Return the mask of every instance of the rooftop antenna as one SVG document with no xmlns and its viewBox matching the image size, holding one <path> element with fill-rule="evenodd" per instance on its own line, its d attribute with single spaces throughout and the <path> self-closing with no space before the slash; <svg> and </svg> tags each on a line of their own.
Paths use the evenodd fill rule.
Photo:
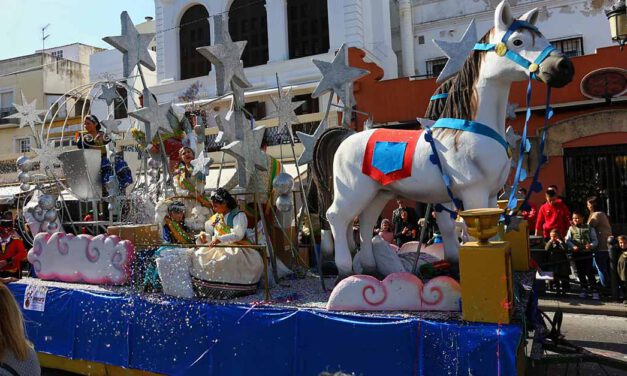
<svg viewBox="0 0 627 376">
<path fill-rule="evenodd" d="M 42 38 L 42 66 L 44 63 L 45 43 L 45 41 L 49 36 L 50 38 L 50 34 L 46 34 L 46 31 L 51 24 L 49 22 L 48 24 L 44 26 L 41 28 Z"/>
</svg>

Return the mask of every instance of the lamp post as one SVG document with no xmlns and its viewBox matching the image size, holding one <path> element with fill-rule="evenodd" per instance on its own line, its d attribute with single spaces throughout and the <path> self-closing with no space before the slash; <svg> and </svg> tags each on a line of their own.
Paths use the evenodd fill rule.
<svg viewBox="0 0 627 376">
<path fill-rule="evenodd" d="M 624 45 L 627 40 L 627 15 L 626 0 L 617 0 L 614 4 L 610 9 L 606 10 L 606 15 L 608 19 L 610 26 L 612 40 L 618 42 L 621 50 L 622 51 Z"/>
</svg>

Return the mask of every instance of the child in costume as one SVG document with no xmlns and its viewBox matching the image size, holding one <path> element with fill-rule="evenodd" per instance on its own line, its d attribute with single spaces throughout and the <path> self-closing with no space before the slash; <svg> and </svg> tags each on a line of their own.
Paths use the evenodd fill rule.
<svg viewBox="0 0 627 376">
<path fill-rule="evenodd" d="M 193 283 L 198 295 L 216 298 L 228 298 L 255 293 L 257 284 L 261 278 L 263 271 L 263 260 L 258 251 L 244 246 L 252 244 L 246 237 L 246 230 L 248 226 L 248 221 L 245 213 L 238 208 L 236 200 L 224 188 L 219 188 L 210 197 L 215 214 L 205 223 L 206 233 L 201 233 L 199 241 L 207 245 L 194 252 L 191 271 Z M 235 247 L 227 247 L 231 244 Z"/>
</svg>

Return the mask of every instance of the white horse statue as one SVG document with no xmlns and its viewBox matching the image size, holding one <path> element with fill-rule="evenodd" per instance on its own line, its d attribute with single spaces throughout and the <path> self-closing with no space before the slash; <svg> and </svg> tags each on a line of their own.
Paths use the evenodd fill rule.
<svg viewBox="0 0 627 376">
<path fill-rule="evenodd" d="M 434 129 L 433 138 L 443 169 L 449 177 L 452 194 L 462 202 L 464 209 L 496 207 L 498 191 L 504 186 L 511 167 L 509 152 L 504 140 L 506 111 L 511 83 L 532 77 L 552 87 L 562 87 L 572 80 L 574 70 L 571 62 L 552 48 L 550 44 L 534 26 L 538 17 L 538 9 L 533 9 L 517 20 L 512 16 L 509 4 L 503 1 L 495 9 L 494 27 L 479 41 L 459 72 L 440 86 L 438 93 L 448 93 L 448 99 L 443 100 L 439 110 L 434 110 L 437 104 L 431 103 L 427 116 L 433 118 L 453 118 L 467 120 L 466 124 L 479 122 L 480 132 L 455 129 Z M 385 131 L 389 134 L 397 132 L 396 140 L 389 137 L 384 141 L 406 143 L 408 138 L 415 137 L 413 156 L 405 154 L 405 161 L 411 160 L 411 172 L 393 181 L 380 181 L 363 172 L 366 150 L 372 135 L 381 130 L 369 130 L 353 134 L 335 127 L 336 137 L 331 141 L 332 129 L 327 137 L 322 136 L 314 150 L 319 154 L 313 159 L 333 158 L 332 184 L 327 173 L 314 166 L 315 174 L 327 174 L 328 188 L 333 190 L 333 201 L 326 213 L 335 241 L 335 261 L 341 276 L 352 275 L 352 261 L 347 239 L 354 218 L 359 215 L 362 264 L 365 272 L 372 272 L 375 268 L 371 239 L 376 220 L 389 200 L 398 196 L 421 202 L 441 203 L 449 209 L 453 208 L 440 169 L 430 159 L 433 150 L 422 131 Z M 459 246 L 451 213 L 443 211 L 436 213 L 445 248 L 445 260 L 457 264 Z M 321 144 L 326 140 L 339 146 L 333 157 Z M 316 176 L 317 181 L 323 181 L 326 177 Z M 345 139 L 339 143 L 337 134 Z M 318 163 L 328 166 L 328 161 Z"/>
</svg>

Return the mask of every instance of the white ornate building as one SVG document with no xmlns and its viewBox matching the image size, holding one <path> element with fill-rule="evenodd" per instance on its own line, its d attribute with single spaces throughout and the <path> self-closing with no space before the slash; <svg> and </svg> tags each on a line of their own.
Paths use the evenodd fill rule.
<svg viewBox="0 0 627 376">
<path fill-rule="evenodd" d="M 197 81 L 201 83 L 208 97 L 215 96 L 215 74 L 210 69 L 209 63 L 195 51 L 196 47 L 213 44 L 215 37 L 213 15 L 228 14 L 228 26 L 233 40 L 248 40 L 248 45 L 243 57 L 247 77 L 254 86 L 252 91 L 276 87 L 275 73 L 279 75 L 282 85 L 301 85 L 314 82 L 322 76 L 311 62 L 312 58 L 331 61 L 336 50 L 344 43 L 364 49 L 370 59 L 385 69 L 387 78 L 395 78 L 397 74 L 397 60 L 391 44 L 390 8 L 387 1 L 373 0 L 265 0 L 155 0 L 157 39 L 157 60 L 158 84 L 152 89 L 160 100 L 174 100 L 191 85 Z"/>
</svg>

